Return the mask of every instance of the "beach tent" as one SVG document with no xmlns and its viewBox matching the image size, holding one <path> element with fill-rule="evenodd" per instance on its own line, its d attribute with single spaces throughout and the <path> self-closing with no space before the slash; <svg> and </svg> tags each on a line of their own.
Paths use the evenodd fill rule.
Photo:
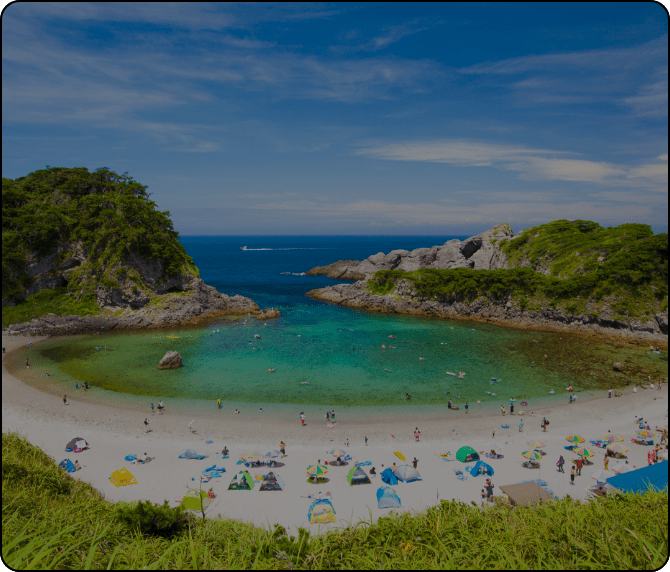
<svg viewBox="0 0 670 572">
<path fill-rule="evenodd" d="M 477 461 L 477 463 L 471 468 L 470 473 L 471 476 L 485 475 L 492 476 L 495 474 L 491 466 L 487 464 L 482 461 Z"/>
<path fill-rule="evenodd" d="M 246 471 L 240 471 L 232 480 L 229 486 L 228 490 L 252 490 L 254 486 L 254 481 L 250 474 Z"/>
<path fill-rule="evenodd" d="M 335 514 L 335 510 L 329 499 L 316 499 L 311 505 L 308 512 L 308 519 L 311 524 L 319 523 L 336 522 Z"/>
<path fill-rule="evenodd" d="M 347 479 L 351 486 L 355 485 L 366 484 L 371 484 L 371 482 L 364 470 L 357 466 L 355 466 L 348 472 Z"/>
<path fill-rule="evenodd" d="M 281 491 L 285 489 L 285 484 L 279 475 L 278 475 L 273 472 L 269 472 L 265 477 L 260 487 L 260 491 Z"/>
<path fill-rule="evenodd" d="M 396 468 L 395 474 L 398 480 L 406 482 L 410 482 L 418 480 L 422 480 L 418 471 L 409 465 L 403 465 Z"/>
<path fill-rule="evenodd" d="M 89 449 L 89 445 L 83 438 L 76 437 L 69 442 L 66 446 L 66 452 L 73 452 L 78 453 L 84 450 Z"/>
<path fill-rule="evenodd" d="M 195 450 L 191 449 L 187 449 L 183 454 L 178 457 L 181 459 L 198 459 L 196 460 L 207 458 L 207 455 L 200 455 L 195 452 Z"/>
<path fill-rule="evenodd" d="M 668 488 L 668 461 L 664 461 L 659 463 L 607 478 L 606 482 L 612 486 L 622 492 L 645 492 L 648 490 L 655 490 L 660 491 Z"/>
<path fill-rule="evenodd" d="M 397 485 L 398 481 L 395 475 L 391 469 L 390 468 L 386 468 L 381 474 L 381 478 L 382 482 L 393 485 Z"/>
<path fill-rule="evenodd" d="M 510 485 L 504 485 L 499 487 L 502 492 L 508 496 L 512 504 L 516 506 L 532 506 L 538 503 L 555 498 L 539 485 L 534 482 L 523 483 Z"/>
<path fill-rule="evenodd" d="M 112 473 L 110 477 L 110 482 L 116 486 L 116 487 L 129 485 L 133 484 L 137 484 L 137 481 L 133 475 L 129 472 L 127 468 L 124 467 Z"/>
<path fill-rule="evenodd" d="M 211 502 L 211 500 L 205 491 L 191 489 L 182 499 L 179 506 L 185 510 L 195 510 L 199 511 L 207 509 L 207 508 Z"/>
<path fill-rule="evenodd" d="M 398 508 L 401 506 L 401 502 L 395 491 L 391 488 L 387 486 L 382 486 L 377 491 L 378 508 Z"/>
<path fill-rule="evenodd" d="M 76 469 L 74 465 L 71 460 L 67 459 L 65 459 L 59 463 L 59 466 L 68 472 L 76 472 Z"/>
<path fill-rule="evenodd" d="M 479 454 L 472 448 L 468 446 L 463 446 L 457 451 L 456 455 L 456 459 L 464 463 L 467 462 L 475 461 L 479 460 Z M 467 459 L 468 455 L 471 458 Z"/>
</svg>

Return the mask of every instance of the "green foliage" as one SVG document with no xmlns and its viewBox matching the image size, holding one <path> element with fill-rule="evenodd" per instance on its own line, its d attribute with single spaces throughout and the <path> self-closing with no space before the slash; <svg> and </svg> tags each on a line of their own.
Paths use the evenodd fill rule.
<svg viewBox="0 0 670 572">
<path fill-rule="evenodd" d="M 140 501 L 135 504 L 120 504 L 116 510 L 116 519 L 125 524 L 129 529 L 134 531 L 139 530 L 143 535 L 170 538 L 175 536 L 188 526 L 189 520 L 187 513 L 180 507 L 171 508 L 167 500 L 161 505 L 153 504 L 149 501 L 144 502 Z"/>
<path fill-rule="evenodd" d="M 98 314 L 101 310 L 93 294 L 83 295 L 78 298 L 68 292 L 66 287 L 61 287 L 48 290 L 42 290 L 19 301 L 13 306 L 7 306 L 2 309 L 2 325 L 6 327 L 10 324 L 27 322 L 33 319 L 48 313 L 54 313 L 58 315 L 73 315 L 84 316 Z"/>
<path fill-rule="evenodd" d="M 163 278 L 182 273 L 198 275 L 197 269 L 181 244 L 167 212 L 158 211 L 145 187 L 126 174 L 119 175 L 105 168 L 90 172 L 85 168 L 47 168 L 13 180 L 3 178 L 2 183 L 2 278 L 2 298 L 20 298 L 30 280 L 24 269 L 29 256 L 44 256 L 65 245 L 81 242 L 88 260 L 87 267 L 71 274 L 70 290 L 82 290 L 85 277 L 102 274 L 104 270 L 127 262 L 131 253 L 159 262 L 163 269 Z M 117 285 L 119 275 L 106 277 L 108 285 Z"/>
<path fill-rule="evenodd" d="M 106 501 L 89 485 L 71 477 L 55 465 L 55 461 L 14 433 L 2 435 L 3 478 L 2 489 L 2 561 L 13 569 L 338 569 L 453 569 L 466 567 L 474 569 L 659 569 L 668 558 L 668 491 L 611 496 L 585 505 L 568 498 L 527 509 L 511 509 L 503 504 L 481 508 L 449 500 L 415 514 L 391 512 L 373 524 L 362 521 L 312 537 L 307 530 L 299 529 L 297 539 L 279 525 L 270 530 L 237 521 L 219 519 L 195 520 L 190 527 L 172 537 L 139 535 L 118 519 L 115 505 Z M 45 470 L 61 475 L 71 490 L 55 495 L 53 486 L 41 478 L 17 479 L 15 469 L 5 474 L 4 464 L 23 467 L 22 475 L 36 475 Z"/>
</svg>

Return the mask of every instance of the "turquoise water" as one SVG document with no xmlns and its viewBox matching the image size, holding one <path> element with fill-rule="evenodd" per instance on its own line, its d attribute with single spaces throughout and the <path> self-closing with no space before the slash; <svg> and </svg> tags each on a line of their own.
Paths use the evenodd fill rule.
<svg viewBox="0 0 670 572">
<path fill-rule="evenodd" d="M 297 249 L 301 243 L 283 237 L 247 239 L 216 237 L 185 244 L 206 281 L 224 292 L 238 292 L 251 297 L 261 305 L 279 307 L 282 317 L 263 323 L 254 318 L 223 319 L 202 328 L 79 336 L 49 340 L 12 358 L 18 373 L 29 352 L 32 368 L 29 374 L 46 390 L 73 394 L 74 382 L 87 380 L 93 388 L 88 396 L 129 404 L 165 400 L 184 409 L 210 407 L 219 397 L 227 408 L 244 405 L 272 407 L 280 404 L 287 411 L 297 407 L 314 409 L 354 407 L 372 411 L 421 407 L 433 411 L 443 410 L 449 397 L 462 408 L 467 401 L 472 411 L 496 409 L 514 399 L 528 401 L 530 407 L 565 398 L 564 388 L 571 384 L 581 393 L 605 388 L 612 382 L 608 354 L 613 348 L 571 334 L 522 331 L 472 323 L 408 316 L 371 314 L 317 302 L 303 296 L 308 289 L 336 283 L 325 277 L 303 277 L 299 273 L 315 265 L 346 258 L 362 258 L 374 252 L 381 237 L 361 238 L 363 253 L 328 247 L 330 238 L 315 242 L 320 248 L 300 250 L 241 252 L 238 245 L 288 244 Z M 175 370 L 156 370 L 157 364 L 167 351 L 179 351 L 185 367 Z M 440 244 L 444 240 L 419 238 L 398 245 L 395 238 L 379 250 Z M 212 262 L 223 258 L 234 263 L 216 266 Z M 462 380 L 445 372 L 466 372 Z M 43 371 L 57 374 L 45 379 Z M 214 268 L 227 268 L 217 274 Z M 552 388 L 558 395 L 548 396 Z"/>
</svg>

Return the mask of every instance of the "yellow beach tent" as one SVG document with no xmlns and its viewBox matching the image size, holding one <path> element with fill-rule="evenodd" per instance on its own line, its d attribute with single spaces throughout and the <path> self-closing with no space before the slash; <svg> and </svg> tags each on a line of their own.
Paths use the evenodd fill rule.
<svg viewBox="0 0 670 572">
<path fill-rule="evenodd" d="M 129 485 L 133 484 L 137 484 L 136 478 L 129 472 L 127 468 L 123 467 L 123 468 L 113 472 L 110 478 L 110 482 L 116 486 L 116 487 Z"/>
</svg>

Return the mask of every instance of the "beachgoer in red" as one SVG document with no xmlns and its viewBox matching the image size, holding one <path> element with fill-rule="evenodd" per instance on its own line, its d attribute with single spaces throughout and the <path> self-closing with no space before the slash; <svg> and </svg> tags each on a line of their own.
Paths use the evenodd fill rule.
<svg viewBox="0 0 670 572">
<path fill-rule="evenodd" d="M 418 443 L 420 436 L 421 432 L 417 429 L 419 428 L 417 426 L 414 433 L 415 439 Z"/>
<path fill-rule="evenodd" d="M 583 463 L 583 459 L 581 458 L 580 457 L 577 461 L 577 474 L 581 476 L 581 472 Z"/>
</svg>

